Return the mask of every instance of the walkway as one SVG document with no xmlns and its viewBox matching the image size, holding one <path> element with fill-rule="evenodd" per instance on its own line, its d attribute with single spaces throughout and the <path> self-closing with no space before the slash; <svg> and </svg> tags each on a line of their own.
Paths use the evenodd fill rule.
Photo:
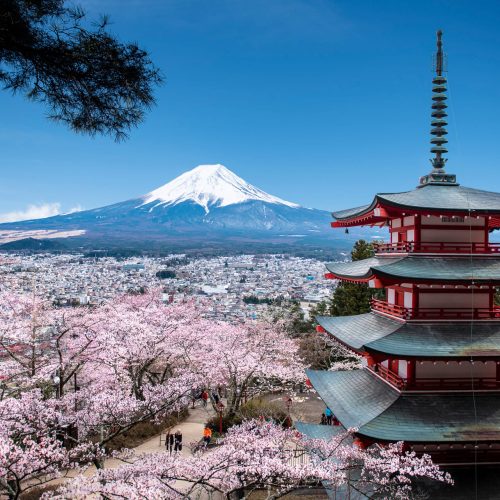
<svg viewBox="0 0 500 500">
<path fill-rule="evenodd" d="M 183 438 L 183 444 L 182 455 L 190 455 L 191 453 L 189 445 L 202 439 L 203 435 L 204 425 L 214 414 L 213 409 L 209 403 L 206 408 L 202 406 L 196 406 L 194 409 L 190 408 L 188 417 L 180 423 L 171 428 L 172 434 L 177 430 L 181 431 Z M 165 449 L 163 441 L 160 447 L 160 435 L 156 435 L 138 446 L 134 448 L 136 454 L 147 454 L 156 453 Z M 166 433 L 162 433 L 163 439 Z M 107 461 L 105 467 L 108 468 Z"/>
<path fill-rule="evenodd" d="M 194 409 L 189 408 L 189 416 L 170 430 L 173 432 L 180 430 L 183 436 L 183 444 L 182 455 L 191 455 L 190 444 L 198 441 L 203 438 L 204 423 L 215 414 L 210 404 L 205 408 L 198 402 Z M 133 449 L 137 455 L 144 454 L 152 454 L 165 451 L 164 441 L 160 444 L 160 434 L 157 434 Z M 45 483 L 41 488 L 53 487 L 64 483 L 69 478 L 75 477 L 78 473 L 76 470 L 70 470 L 66 476 Z M 117 468 L 125 465 L 123 461 L 113 458 L 105 460 L 104 469 Z M 91 465 L 84 472 L 84 476 L 91 476 L 95 474 L 96 470 L 95 466 Z M 164 439 L 165 431 L 161 435 Z"/>
</svg>

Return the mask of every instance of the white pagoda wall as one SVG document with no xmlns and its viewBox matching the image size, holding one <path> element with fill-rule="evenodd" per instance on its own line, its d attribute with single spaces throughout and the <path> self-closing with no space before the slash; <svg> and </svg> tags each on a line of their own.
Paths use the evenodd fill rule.
<svg viewBox="0 0 500 500">
<path fill-rule="evenodd" d="M 427 229 L 421 228 L 421 242 L 425 243 L 444 242 L 462 242 L 485 243 L 485 232 L 481 230 L 474 230 L 470 231 L 467 229 Z"/>
<path fill-rule="evenodd" d="M 489 293 L 476 291 L 467 293 L 453 293 L 453 291 L 425 293 L 424 291 L 419 291 L 419 308 L 489 308 Z"/>
<path fill-rule="evenodd" d="M 423 378 L 469 378 L 472 376 L 476 378 L 496 378 L 496 362 L 492 361 L 471 363 L 467 361 L 457 362 L 447 362 L 441 361 L 437 362 L 429 361 L 416 362 L 416 379 Z"/>
<path fill-rule="evenodd" d="M 390 236 L 391 243 L 396 243 L 400 240 L 399 236 L 399 232 L 406 232 L 406 240 L 409 242 L 415 241 L 415 226 L 418 221 L 420 227 L 420 241 L 431 243 L 446 242 L 450 243 L 455 242 L 462 242 L 487 243 L 487 233 L 483 230 L 487 222 L 484 217 L 464 217 L 464 221 L 454 221 L 444 220 L 439 216 L 407 216 L 400 218 L 391 220 L 390 225 L 393 230 Z M 435 226 L 442 226 L 442 229 Z"/>
<path fill-rule="evenodd" d="M 478 243 L 485 242 L 485 231 L 480 230 L 486 226 L 484 217 L 465 217 L 463 222 L 455 222 L 443 221 L 440 216 L 421 217 L 421 218 L 421 227 L 420 240 L 423 242 L 473 242 Z M 436 226 L 444 226 L 443 229 L 424 227 L 429 225 Z"/>
</svg>

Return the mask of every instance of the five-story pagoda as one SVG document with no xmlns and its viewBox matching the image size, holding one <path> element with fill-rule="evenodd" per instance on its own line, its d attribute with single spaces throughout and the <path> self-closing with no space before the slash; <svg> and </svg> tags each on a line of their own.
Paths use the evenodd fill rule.
<svg viewBox="0 0 500 500">
<path fill-rule="evenodd" d="M 446 79 L 443 73 L 442 33 L 438 31 L 437 38 L 436 75 L 433 80 L 431 147 L 433 155 L 431 172 L 421 178 L 418 188 L 408 192 L 377 194 L 369 205 L 333 213 L 333 227 L 342 228 L 363 225 L 388 226 L 391 242 L 376 245 L 376 256 L 361 261 L 327 264 L 327 278 L 360 283 L 385 291 L 385 300 L 372 300 L 372 311 L 366 314 L 340 317 L 318 317 L 319 330 L 326 332 L 351 350 L 363 356 L 365 368 L 353 371 L 308 371 L 308 378 L 344 428 L 357 428 L 357 440 L 363 444 L 404 441 L 408 449 L 431 454 L 436 462 L 461 464 L 498 461 L 500 457 L 500 310 L 494 302 L 496 287 L 500 286 L 500 245 L 488 241 L 492 230 L 500 228 L 500 194 L 461 186 L 454 175 L 445 172 L 446 136 Z"/>
</svg>

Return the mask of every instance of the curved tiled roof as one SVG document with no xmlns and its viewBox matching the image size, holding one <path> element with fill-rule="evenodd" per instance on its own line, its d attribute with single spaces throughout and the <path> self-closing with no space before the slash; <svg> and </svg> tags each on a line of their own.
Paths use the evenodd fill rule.
<svg viewBox="0 0 500 500">
<path fill-rule="evenodd" d="M 332 212 L 334 219 L 343 220 L 362 215 L 374 209 L 377 204 L 389 205 L 418 210 L 427 209 L 431 210 L 466 211 L 482 212 L 486 214 L 500 214 L 500 193 L 486 191 L 455 185 L 437 185 L 429 184 L 410 191 L 398 193 L 378 193 L 370 204 L 350 209 Z"/>
<path fill-rule="evenodd" d="M 411 255 L 398 258 L 373 257 L 368 259 L 350 262 L 332 263 L 327 264 L 326 268 L 338 278 L 365 281 L 374 276 L 392 278 L 398 280 L 404 279 L 413 282 L 425 281 L 450 282 L 479 282 L 500 283 L 500 259 L 496 258 L 466 257 L 428 257 Z"/>
<path fill-rule="evenodd" d="M 314 319 L 330 334 L 345 344 L 356 350 L 361 350 L 369 343 L 384 337 L 401 328 L 402 324 L 400 321 L 395 321 L 374 313 L 368 313 L 351 316 L 339 316 L 335 317 L 327 316 L 319 316 Z"/>
<path fill-rule="evenodd" d="M 360 428 L 379 415 L 393 404 L 398 398 L 400 393 L 381 380 L 371 375 L 367 370 L 345 371 L 332 372 L 324 371 L 306 370 L 306 375 L 320 396 L 346 428 Z"/>
<path fill-rule="evenodd" d="M 360 433 L 366 436 L 381 440 L 394 441 L 398 440 L 423 443 L 436 442 L 472 442 L 479 441 L 484 442 L 500 440 L 500 399 L 497 393 L 463 393 L 441 394 L 404 394 L 389 408 L 360 429 Z"/>
<path fill-rule="evenodd" d="M 500 398 L 498 393 L 453 393 L 449 394 L 437 393 L 400 393 L 379 378 L 365 370 L 339 372 L 321 371 L 307 371 L 307 375 L 320 396 L 346 428 L 356 427 L 358 434 L 377 440 L 388 441 L 401 441 L 427 443 L 452 442 L 478 442 L 500 441 Z"/>
<path fill-rule="evenodd" d="M 297 431 L 311 439 L 322 439 L 326 440 L 330 439 L 343 432 L 345 432 L 343 428 L 339 426 L 326 425 L 306 423 L 307 422 L 296 421 L 294 425 Z"/>
<path fill-rule="evenodd" d="M 445 358 L 491 358 L 500 356 L 500 322 L 457 322 L 452 324 L 448 323 L 402 323 L 379 315 L 375 313 L 369 313 L 354 316 L 332 317 L 321 316 L 316 318 L 317 322 L 331 335 L 356 350 L 362 350 L 396 356 L 403 358 L 426 358 L 430 359 Z"/>
</svg>

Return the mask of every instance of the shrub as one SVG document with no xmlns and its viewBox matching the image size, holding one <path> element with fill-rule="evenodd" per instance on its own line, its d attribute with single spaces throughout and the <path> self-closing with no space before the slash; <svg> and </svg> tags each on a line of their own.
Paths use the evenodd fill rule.
<svg viewBox="0 0 500 500">
<path fill-rule="evenodd" d="M 160 433 L 167 428 L 174 426 L 187 417 L 189 411 L 185 410 L 176 415 L 172 415 L 166 418 L 161 423 L 156 423 L 152 421 L 148 421 L 142 422 L 136 425 L 129 430 L 117 436 L 106 445 L 107 451 L 118 450 L 125 448 L 132 448 L 139 445 L 148 439 Z"/>
<path fill-rule="evenodd" d="M 222 423 L 222 429 L 224 433 L 232 426 L 241 424 L 244 420 L 259 419 L 272 420 L 286 427 L 290 427 L 291 422 L 285 409 L 279 404 L 267 402 L 260 398 L 255 398 L 243 404 L 235 415 L 231 417 L 223 414 Z M 219 415 L 215 415 L 207 421 L 207 425 L 214 432 L 219 432 L 220 419 Z"/>
</svg>

